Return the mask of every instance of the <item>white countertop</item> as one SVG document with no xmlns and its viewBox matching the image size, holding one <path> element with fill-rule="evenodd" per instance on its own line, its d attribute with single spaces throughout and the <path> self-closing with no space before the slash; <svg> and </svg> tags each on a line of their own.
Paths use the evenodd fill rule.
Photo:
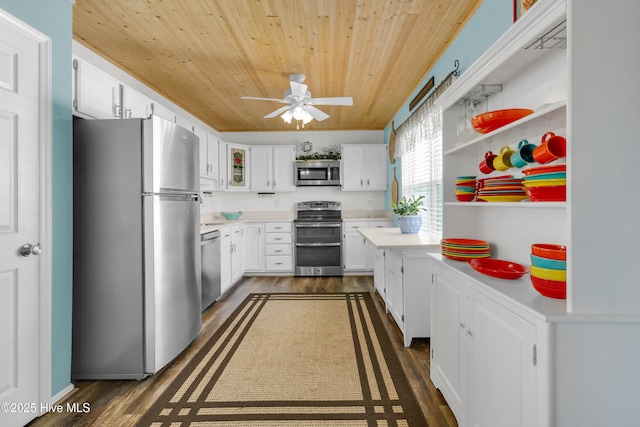
<svg viewBox="0 0 640 427">
<path fill-rule="evenodd" d="M 430 236 L 422 234 L 402 234 L 399 228 L 385 228 L 361 228 L 357 230 L 372 244 L 377 248 L 382 249 L 427 249 L 427 253 L 435 250 L 440 251 L 440 237 Z"/>
</svg>

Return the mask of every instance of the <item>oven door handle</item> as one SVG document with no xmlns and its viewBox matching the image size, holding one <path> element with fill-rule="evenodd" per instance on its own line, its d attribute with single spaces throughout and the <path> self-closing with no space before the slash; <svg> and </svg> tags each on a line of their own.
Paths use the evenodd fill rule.
<svg viewBox="0 0 640 427">
<path fill-rule="evenodd" d="M 319 224 L 316 223 L 312 224 L 295 224 L 295 227 L 300 228 L 311 228 L 330 227 L 341 227 L 341 223 L 321 223 Z"/>
<path fill-rule="evenodd" d="M 341 243 L 337 242 L 339 243 L 296 243 L 295 245 L 298 247 L 324 247 L 331 246 L 335 247 L 336 246 L 341 246 Z"/>
</svg>

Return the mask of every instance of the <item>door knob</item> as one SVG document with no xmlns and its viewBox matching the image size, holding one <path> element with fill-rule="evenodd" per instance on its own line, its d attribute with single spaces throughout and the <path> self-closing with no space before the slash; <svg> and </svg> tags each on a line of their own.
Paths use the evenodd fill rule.
<svg viewBox="0 0 640 427">
<path fill-rule="evenodd" d="M 27 257 L 31 255 L 31 254 L 35 255 L 39 255 L 42 251 L 40 244 L 32 245 L 28 243 L 22 246 L 19 251 L 20 255 Z"/>
</svg>

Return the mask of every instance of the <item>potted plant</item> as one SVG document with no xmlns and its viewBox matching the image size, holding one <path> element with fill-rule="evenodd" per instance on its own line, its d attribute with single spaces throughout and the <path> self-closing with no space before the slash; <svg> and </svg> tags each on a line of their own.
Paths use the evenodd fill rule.
<svg viewBox="0 0 640 427">
<path fill-rule="evenodd" d="M 394 213 L 398 215 L 398 224 L 402 234 L 418 234 L 422 224 L 422 219 L 419 212 L 426 210 L 422 205 L 423 196 L 416 197 L 412 196 L 408 199 L 404 196 L 397 202 L 391 204 L 391 208 Z"/>
</svg>

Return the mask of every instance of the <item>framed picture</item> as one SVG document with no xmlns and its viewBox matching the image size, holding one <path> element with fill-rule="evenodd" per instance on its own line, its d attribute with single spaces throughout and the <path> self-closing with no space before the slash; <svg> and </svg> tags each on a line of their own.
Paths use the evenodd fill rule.
<svg viewBox="0 0 640 427">
<path fill-rule="evenodd" d="M 514 13 L 514 22 L 518 19 L 532 6 L 536 3 L 536 0 L 515 0 L 513 1 Z"/>
</svg>

